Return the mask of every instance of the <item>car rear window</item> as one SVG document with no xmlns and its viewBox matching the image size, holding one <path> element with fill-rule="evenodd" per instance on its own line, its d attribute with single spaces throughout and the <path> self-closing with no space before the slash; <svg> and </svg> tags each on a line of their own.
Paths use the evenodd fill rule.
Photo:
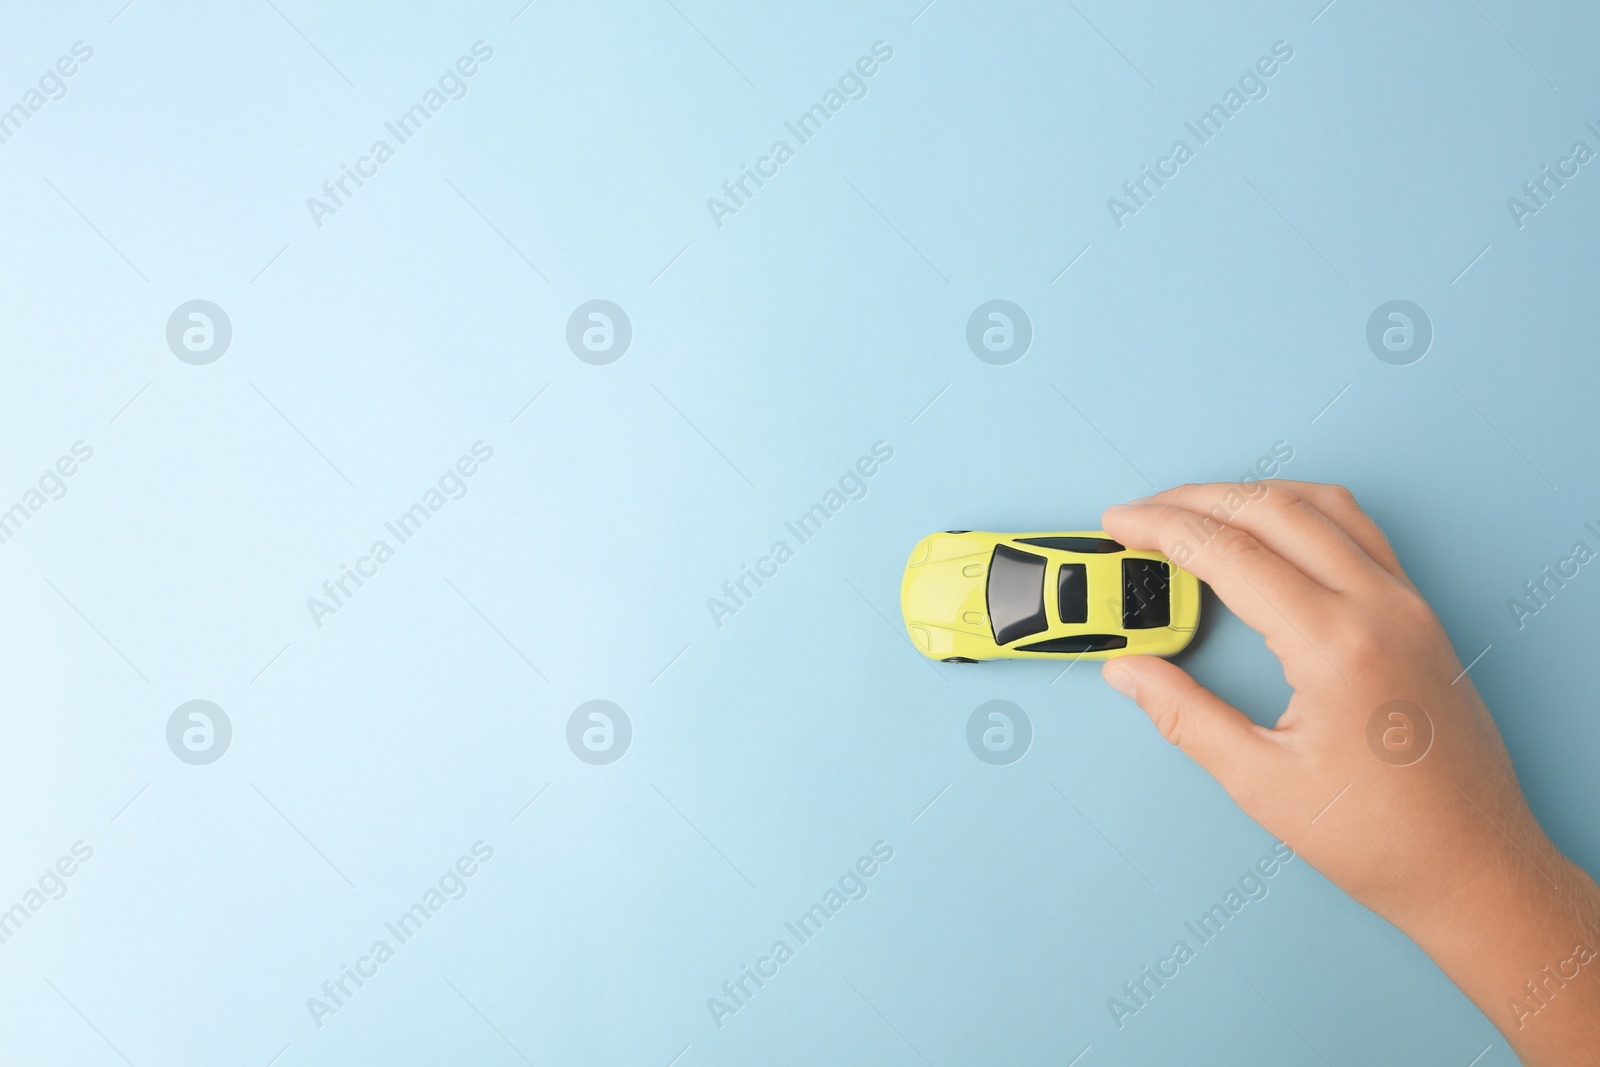
<svg viewBox="0 0 1600 1067">
<path fill-rule="evenodd" d="M 1164 627 L 1170 624 L 1170 567 L 1165 561 L 1134 558 L 1122 560 L 1123 596 L 1122 624 L 1124 629 L 1146 629 Z"/>
<path fill-rule="evenodd" d="M 1004 645 L 1047 629 L 1044 595 L 1046 561 L 1044 557 L 1020 551 L 1005 545 L 995 547 L 990 566 L 986 594 L 988 612 L 996 644 Z"/>
<path fill-rule="evenodd" d="M 1062 623 L 1083 623 L 1088 620 L 1087 564 L 1067 563 L 1060 566 L 1058 574 L 1058 609 Z"/>
</svg>

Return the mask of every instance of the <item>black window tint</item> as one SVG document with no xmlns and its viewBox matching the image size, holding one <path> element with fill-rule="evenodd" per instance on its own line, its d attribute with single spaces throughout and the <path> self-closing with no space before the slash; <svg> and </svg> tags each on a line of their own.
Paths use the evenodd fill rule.
<svg viewBox="0 0 1600 1067">
<path fill-rule="evenodd" d="M 1170 572 L 1168 564 L 1163 561 L 1134 558 L 1122 560 L 1123 594 L 1122 624 L 1124 629 L 1144 629 L 1164 627 L 1170 625 Z"/>
<path fill-rule="evenodd" d="M 1127 638 L 1121 635 L 1095 635 L 1091 634 L 1057 638 L 1018 647 L 1019 651 L 1068 654 L 1104 651 L 1126 648 Z"/>
<path fill-rule="evenodd" d="M 1087 564 L 1066 563 L 1061 566 L 1058 573 L 1058 609 L 1062 623 L 1085 623 L 1088 617 Z"/>
<path fill-rule="evenodd" d="M 1107 538 L 1081 537 L 1038 537 L 1017 539 L 1019 543 L 1066 551 L 1089 554 L 1112 553 L 1124 551 L 1126 546 Z"/>
<path fill-rule="evenodd" d="M 992 557 L 987 584 L 987 606 L 995 641 L 1001 645 L 1044 631 L 1047 627 L 1044 598 L 1045 558 L 1033 554 L 1022 552 L 1005 545 L 998 545 Z"/>
</svg>

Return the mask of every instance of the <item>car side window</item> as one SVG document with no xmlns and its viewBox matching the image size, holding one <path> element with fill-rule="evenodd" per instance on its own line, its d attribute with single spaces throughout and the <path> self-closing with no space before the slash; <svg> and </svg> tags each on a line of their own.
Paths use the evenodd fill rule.
<svg viewBox="0 0 1600 1067">
<path fill-rule="evenodd" d="M 1121 649 L 1127 647 L 1127 638 L 1122 635 L 1091 634 L 1057 638 L 1018 647 L 1018 651 L 1065 654 L 1094 652 Z"/>
<path fill-rule="evenodd" d="M 1087 554 L 1101 554 L 1125 551 L 1125 546 L 1108 538 L 1057 536 L 1050 537 L 1018 538 L 1018 543 L 1059 550 Z"/>
</svg>

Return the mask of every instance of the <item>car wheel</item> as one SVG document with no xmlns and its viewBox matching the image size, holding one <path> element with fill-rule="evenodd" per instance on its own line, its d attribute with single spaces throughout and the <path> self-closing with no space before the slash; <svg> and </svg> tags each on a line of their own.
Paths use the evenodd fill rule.
<svg viewBox="0 0 1600 1067">
<path fill-rule="evenodd" d="M 960 663 L 967 664 L 976 663 L 976 660 L 964 657 L 947 657 L 942 660 L 942 662 L 949 663 Z"/>
<path fill-rule="evenodd" d="M 972 532 L 968 530 L 948 530 L 944 532 L 947 534 L 956 535 Z"/>
</svg>

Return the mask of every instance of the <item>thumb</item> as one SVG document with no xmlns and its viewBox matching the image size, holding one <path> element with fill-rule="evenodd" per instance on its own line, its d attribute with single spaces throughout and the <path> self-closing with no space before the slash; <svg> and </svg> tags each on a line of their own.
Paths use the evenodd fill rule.
<svg viewBox="0 0 1600 1067">
<path fill-rule="evenodd" d="M 1133 699 L 1145 711 L 1165 739 L 1174 744 L 1217 779 L 1230 793 L 1260 777 L 1280 750 L 1272 731 L 1254 724 L 1247 716 L 1196 682 L 1188 673 L 1168 661 L 1154 656 L 1135 655 L 1110 659 L 1101 670 L 1107 684 Z"/>
</svg>

